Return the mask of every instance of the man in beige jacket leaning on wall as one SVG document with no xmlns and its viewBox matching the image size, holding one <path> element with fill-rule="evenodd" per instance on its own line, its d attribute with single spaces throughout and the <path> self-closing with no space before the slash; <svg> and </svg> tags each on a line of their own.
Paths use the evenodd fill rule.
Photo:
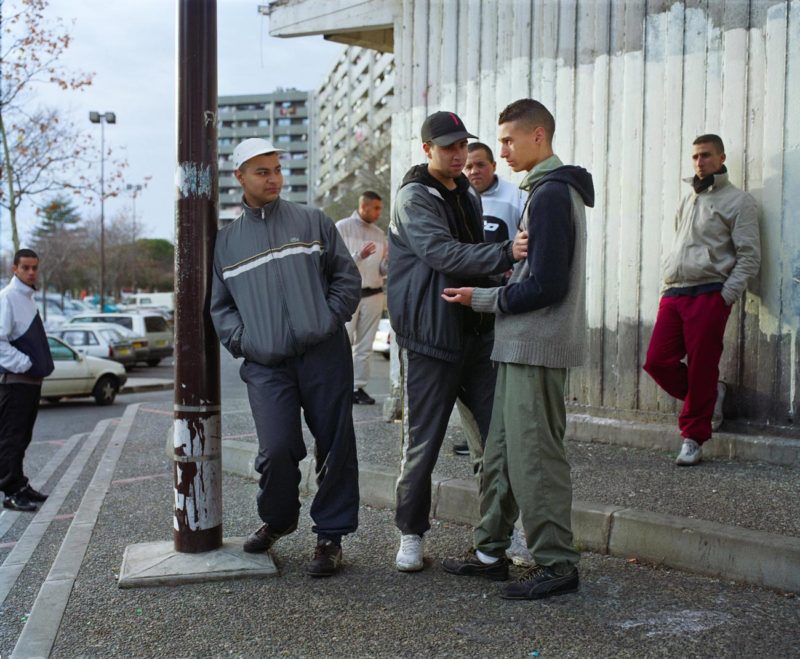
<svg viewBox="0 0 800 659">
<path fill-rule="evenodd" d="M 760 244 L 757 206 L 751 195 L 737 188 L 728 179 L 723 141 L 715 134 L 706 134 L 696 138 L 693 143 L 692 157 L 696 176 L 685 180 L 694 188 L 682 200 L 675 217 L 675 236 L 672 249 L 665 254 L 662 266 L 664 282 L 657 318 L 649 346 L 644 369 L 669 395 L 685 401 L 678 421 L 684 443 L 675 463 L 683 467 L 700 463 L 702 445 L 721 424 L 725 384 L 718 381 L 724 331 L 732 304 L 741 296 L 750 278 L 757 274 L 760 264 Z"/>
</svg>

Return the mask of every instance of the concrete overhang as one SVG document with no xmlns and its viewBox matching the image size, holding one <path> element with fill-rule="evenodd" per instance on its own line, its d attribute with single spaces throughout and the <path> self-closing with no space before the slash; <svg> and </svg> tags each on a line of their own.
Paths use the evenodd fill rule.
<svg viewBox="0 0 800 659">
<path fill-rule="evenodd" d="M 368 48 L 383 52 L 393 52 L 393 29 L 395 18 L 402 9 L 400 0 L 327 0 L 323 3 L 319 0 L 274 0 L 267 7 L 266 13 L 270 16 L 270 36 L 285 38 L 314 35 L 323 35 L 325 39 L 340 43 Z"/>
</svg>

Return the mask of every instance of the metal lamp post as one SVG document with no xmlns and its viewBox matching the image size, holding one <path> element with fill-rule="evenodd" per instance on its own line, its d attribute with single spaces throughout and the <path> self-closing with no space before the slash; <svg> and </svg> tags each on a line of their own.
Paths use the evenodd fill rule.
<svg viewBox="0 0 800 659">
<path fill-rule="evenodd" d="M 132 213 L 133 217 L 132 236 L 132 257 L 133 261 L 132 274 L 132 282 L 133 292 L 136 293 L 136 276 L 137 258 L 136 235 L 136 199 L 138 194 L 143 188 L 142 184 L 126 184 L 126 190 L 132 193 Z"/>
<path fill-rule="evenodd" d="M 116 124 L 116 117 L 115 113 L 111 112 L 100 113 L 92 110 L 89 114 L 89 119 L 91 123 L 99 123 L 101 130 L 101 156 L 100 197 L 101 205 L 100 228 L 100 256 L 101 260 L 100 269 L 100 312 L 102 313 L 104 309 L 105 291 L 105 244 L 104 219 L 104 124 Z"/>
</svg>

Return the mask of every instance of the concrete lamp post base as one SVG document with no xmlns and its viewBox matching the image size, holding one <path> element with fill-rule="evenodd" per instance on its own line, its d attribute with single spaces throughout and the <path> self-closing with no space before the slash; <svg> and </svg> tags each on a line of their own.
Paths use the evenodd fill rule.
<svg viewBox="0 0 800 659">
<path fill-rule="evenodd" d="M 126 547 L 118 582 L 119 588 L 130 588 L 216 581 L 243 578 L 260 578 L 279 574 L 271 554 L 267 553 L 251 554 L 244 553 L 242 547 L 245 537 L 226 538 L 221 548 L 207 552 L 191 554 L 176 552 L 172 541 L 163 541 L 134 544 Z"/>
</svg>

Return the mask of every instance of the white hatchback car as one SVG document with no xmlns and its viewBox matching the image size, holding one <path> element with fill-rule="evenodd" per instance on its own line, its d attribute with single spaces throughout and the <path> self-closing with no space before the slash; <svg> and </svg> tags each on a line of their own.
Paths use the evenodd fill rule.
<svg viewBox="0 0 800 659">
<path fill-rule="evenodd" d="M 173 354 L 173 335 L 165 319 L 160 313 L 116 312 L 110 313 L 83 314 L 72 317 L 67 324 L 88 323 L 114 323 L 134 332 L 137 336 L 144 337 L 148 340 L 148 355 L 145 361 L 150 366 L 157 366 L 161 360 Z"/>
<path fill-rule="evenodd" d="M 82 356 L 60 339 L 49 336 L 48 341 L 55 368 L 53 372 L 42 382 L 41 398 L 49 402 L 58 402 L 61 398 L 93 396 L 98 405 L 109 405 L 113 403 L 117 394 L 128 379 L 123 365 L 113 361 L 89 356 Z"/>
</svg>

